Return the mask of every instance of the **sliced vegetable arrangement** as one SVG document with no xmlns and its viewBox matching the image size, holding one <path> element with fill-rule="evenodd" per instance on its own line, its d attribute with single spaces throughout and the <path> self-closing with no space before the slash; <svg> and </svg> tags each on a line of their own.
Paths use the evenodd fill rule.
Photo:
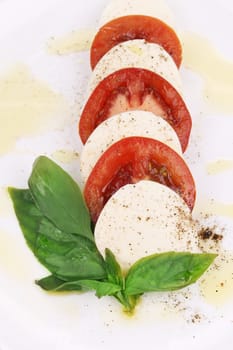
<svg viewBox="0 0 233 350">
<path fill-rule="evenodd" d="M 124 306 L 125 310 L 131 312 L 134 308 L 139 297 L 145 292 L 175 290 L 193 283 L 200 277 L 213 261 L 216 255 L 212 254 L 199 254 L 167 252 L 148 256 L 135 263 L 126 273 L 122 272 L 116 258 L 110 250 L 106 249 L 104 259 L 99 252 L 90 229 L 90 217 L 78 186 L 69 175 L 51 160 L 43 156 L 37 159 L 34 165 L 33 170 L 28 182 L 30 189 L 23 189 L 9 188 L 9 193 L 13 202 L 16 215 L 27 243 L 34 254 L 43 265 L 50 271 L 51 275 L 35 282 L 44 289 L 56 291 L 95 290 L 98 297 L 108 295 L 113 296 Z"/>
<path fill-rule="evenodd" d="M 101 27 L 94 39 L 91 49 L 91 67 L 94 68 L 103 55 L 116 45 L 122 42 L 135 39 L 144 39 L 148 42 L 157 43 L 163 47 L 172 57 L 178 67 L 180 66 L 182 58 L 181 56 L 182 50 L 180 42 L 175 32 L 163 22 L 157 18 L 139 15 L 131 15 L 114 19 Z"/>
<path fill-rule="evenodd" d="M 107 149 L 99 159 L 88 178 L 86 184 L 84 191 L 84 195 L 86 202 L 91 214 L 92 221 L 96 222 L 101 211 L 107 201 L 118 189 L 127 184 L 134 183 L 145 179 L 158 182 L 171 188 L 180 195 L 192 210 L 195 200 L 195 185 L 191 174 L 187 166 L 182 158 L 178 154 L 165 144 L 159 141 L 150 138 L 138 137 L 127 137 L 115 143 Z"/>
<path fill-rule="evenodd" d="M 125 68 L 114 72 L 100 82 L 90 96 L 83 110 L 79 124 L 79 132 L 82 142 L 85 143 L 95 128 L 102 122 L 111 116 L 127 110 L 143 110 L 150 111 L 166 120 L 171 125 L 178 135 L 184 152 L 188 144 L 192 123 L 190 114 L 181 96 L 171 84 L 162 77 L 151 71 L 140 68 Z"/>
<path fill-rule="evenodd" d="M 106 77 L 112 73 L 121 69 L 128 68 L 140 68 L 149 70 L 157 74 L 165 79 L 180 93 L 182 92 L 182 83 L 179 71 L 174 61 L 164 48 L 158 44 L 154 43 L 149 43 L 142 39 L 136 39 L 134 40 L 126 41 L 115 46 L 102 57 L 95 67 L 90 78 L 89 86 L 89 90 L 93 91 L 96 86 Z"/>
<path fill-rule="evenodd" d="M 151 112 L 139 110 L 135 111 L 127 111 L 113 116 L 104 121 L 93 131 L 88 139 L 88 141 L 83 148 L 80 159 L 80 165 L 81 175 L 85 183 L 94 166 L 103 153 L 112 145 L 123 138 L 132 136 L 152 138 L 164 143 L 175 151 L 180 155 L 182 154 L 181 146 L 178 137 L 174 130 L 167 121 L 155 115 Z"/>
<path fill-rule="evenodd" d="M 128 16 L 113 17 L 99 29 L 91 48 L 90 59 L 93 70 L 89 87 L 89 96 L 84 106 L 79 123 L 79 135 L 84 145 L 81 163 L 84 185 L 83 195 L 73 179 L 49 158 L 42 156 L 37 159 L 28 182 L 29 189 L 8 188 L 13 203 L 16 215 L 27 243 L 36 257 L 50 272 L 49 276 L 35 282 L 47 291 L 95 290 L 98 297 L 113 296 L 123 305 L 126 311 L 132 313 L 142 293 L 159 291 L 174 291 L 194 283 L 206 270 L 215 259 L 215 254 L 199 253 L 191 223 L 191 212 L 194 206 L 196 191 L 193 177 L 181 154 L 187 147 L 191 130 L 192 120 L 182 96 L 182 86 L 178 69 L 182 59 L 182 48 L 175 31 L 159 18 L 139 13 L 128 13 Z"/>
</svg>

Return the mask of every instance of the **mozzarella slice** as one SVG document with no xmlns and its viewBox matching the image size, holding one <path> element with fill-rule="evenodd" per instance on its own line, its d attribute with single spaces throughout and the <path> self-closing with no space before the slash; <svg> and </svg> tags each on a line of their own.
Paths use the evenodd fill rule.
<svg viewBox="0 0 233 350">
<path fill-rule="evenodd" d="M 147 43 L 145 40 L 137 39 L 135 40 L 130 40 L 119 44 L 115 46 L 104 55 L 100 60 L 93 71 L 89 85 L 90 92 L 108 75 L 120 69 L 134 67 L 151 70 L 164 78 L 181 94 L 182 86 L 179 71 L 172 58 L 160 45 L 153 43 Z"/>
<path fill-rule="evenodd" d="M 150 181 L 141 181 L 134 185 L 127 185 L 119 189 L 108 201 L 102 211 L 96 224 L 94 235 L 97 246 L 101 253 L 104 254 L 105 248 L 109 248 L 115 255 L 123 269 L 128 269 L 135 262 L 139 259 L 148 255 L 168 251 L 188 251 L 197 252 L 197 229 L 194 221 L 192 221 L 190 210 L 177 193 L 167 187 L 158 183 Z"/>
<path fill-rule="evenodd" d="M 90 136 L 85 144 L 81 155 L 80 164 L 81 174 L 84 181 L 85 182 L 98 159 L 108 147 L 122 138 L 132 136 L 140 136 L 154 138 L 166 144 L 172 148 L 178 153 L 182 155 L 181 145 L 175 132 L 171 126 L 163 119 L 150 112 L 142 111 L 130 111 L 118 114 L 108 119 L 99 125 Z"/>
<path fill-rule="evenodd" d="M 170 9 L 167 5 L 164 0 L 112 0 L 106 7 L 103 12 L 100 21 L 100 26 L 101 26 L 110 21 L 114 19 L 122 16 L 133 15 L 145 15 L 155 17 L 161 20 L 167 24 L 174 28 L 175 26 L 175 22 L 174 17 Z"/>
</svg>

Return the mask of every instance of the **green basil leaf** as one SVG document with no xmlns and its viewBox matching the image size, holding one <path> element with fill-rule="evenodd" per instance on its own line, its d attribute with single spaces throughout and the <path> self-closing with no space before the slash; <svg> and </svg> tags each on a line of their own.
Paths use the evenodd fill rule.
<svg viewBox="0 0 233 350">
<path fill-rule="evenodd" d="M 39 280 L 37 280 L 35 281 L 37 285 L 38 285 L 43 289 L 47 291 L 82 291 L 82 288 L 80 284 L 76 283 L 76 281 L 68 282 L 65 281 L 60 279 L 53 275 L 51 275 Z"/>
<path fill-rule="evenodd" d="M 135 307 L 131 305 L 131 299 L 126 296 L 124 292 L 125 282 L 125 281 L 121 268 L 114 255 L 111 251 L 110 249 L 106 248 L 105 251 L 105 263 L 107 276 L 107 280 L 111 283 L 113 283 L 119 286 L 121 286 L 121 290 L 119 290 L 115 293 L 113 295 L 124 307 L 125 310 L 131 310 Z"/>
<path fill-rule="evenodd" d="M 60 230 L 50 221 L 48 220 L 36 206 L 29 190 L 25 190 L 10 188 L 9 192 L 13 202 L 16 215 L 25 238 L 28 245 L 41 263 L 53 274 L 57 277 L 65 280 L 76 279 L 101 279 L 106 277 L 105 267 L 105 263 L 94 242 L 80 235 L 67 233 Z"/>
<path fill-rule="evenodd" d="M 124 287 L 124 280 L 121 268 L 114 255 L 109 248 L 105 249 L 105 259 L 107 278 L 109 282 L 114 283 L 123 287 Z"/>
<path fill-rule="evenodd" d="M 45 217 L 43 216 L 39 222 L 37 230 L 38 234 L 41 234 L 47 236 L 47 237 L 59 242 L 78 242 L 80 235 L 75 234 L 75 235 L 62 231 L 59 229 L 50 221 Z"/>
<path fill-rule="evenodd" d="M 78 234 L 86 237 L 92 240 L 94 240 L 91 228 L 91 223 L 90 216 L 77 183 L 72 179 L 70 175 L 54 162 L 45 156 L 41 156 L 35 161 L 29 181 L 29 187 L 36 204 L 40 208 L 41 212 L 61 230 L 68 233 Z"/>
<path fill-rule="evenodd" d="M 70 241 L 59 241 L 51 239 L 47 234 L 40 234 L 37 239 L 35 250 L 35 254 L 41 263 L 52 273 L 58 277 L 65 280 L 88 279 L 101 279 L 106 277 L 104 261 L 93 242 L 86 238 L 78 235 L 71 235 Z"/>
<path fill-rule="evenodd" d="M 37 238 L 38 236 L 37 230 L 43 217 L 43 215 L 40 210 L 36 207 L 30 191 L 31 190 L 25 189 L 8 188 L 8 191 L 14 206 L 15 213 L 22 231 L 24 235 L 26 241 L 31 250 L 34 252 Z"/>
<path fill-rule="evenodd" d="M 48 276 L 39 280 L 36 280 L 35 283 L 41 287 L 43 289 L 47 291 L 53 291 L 60 287 L 64 284 L 65 284 L 65 281 L 60 279 L 53 275 L 49 275 L 51 276 Z M 81 290 L 81 287 L 80 287 L 76 290 Z M 69 288 L 67 288 L 66 291 L 69 291 Z"/>
<path fill-rule="evenodd" d="M 126 277 L 126 282 L 125 293 L 128 295 L 138 295 L 146 292 L 159 291 L 171 291 L 180 289 L 193 283 L 202 275 L 214 260 L 217 254 L 195 254 L 183 252 L 166 252 L 168 253 L 156 254 L 141 259 L 130 268 Z"/>
</svg>

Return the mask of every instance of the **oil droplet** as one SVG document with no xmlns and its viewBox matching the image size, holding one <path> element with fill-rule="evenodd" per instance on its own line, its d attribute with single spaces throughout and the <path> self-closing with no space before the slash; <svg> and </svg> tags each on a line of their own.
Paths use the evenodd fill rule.
<svg viewBox="0 0 233 350">
<path fill-rule="evenodd" d="M 207 166 L 207 173 L 210 175 L 215 175 L 229 170 L 233 169 L 233 160 L 227 160 L 221 159 L 214 162 L 208 163 Z"/>
<path fill-rule="evenodd" d="M 73 161 L 77 160 L 77 159 L 79 156 L 78 152 L 67 150 L 56 150 L 52 155 L 53 159 L 62 163 L 71 163 Z"/>
<path fill-rule="evenodd" d="M 233 62 L 225 60 L 212 45 L 208 41 L 208 40 L 194 33 L 187 32 L 182 34 L 184 65 L 198 73 L 203 77 L 205 85 L 204 91 L 206 102 L 221 112 L 229 113 L 233 113 Z"/>
<path fill-rule="evenodd" d="M 14 145 L 18 138 L 40 132 L 45 128 L 47 128 L 52 117 L 57 119 L 67 113 L 68 107 L 63 96 L 55 92 L 44 82 L 36 79 L 25 65 L 22 64 L 18 64 L 0 78 L 0 117 L 1 125 L 4 125 L 0 132 L 0 137 L 1 141 L 0 146 L 0 154 L 9 151 Z"/>
<path fill-rule="evenodd" d="M 20 252 L 18 241 L 18 239 L 9 232 L 0 229 L 0 269 L 4 272 L 16 279 L 24 282 L 27 278 L 31 278 L 30 264 L 25 256 L 22 251 Z"/>
<path fill-rule="evenodd" d="M 233 252 L 223 252 L 215 259 L 215 263 L 208 270 L 203 277 L 199 280 L 200 289 L 201 293 L 207 302 L 213 305 L 218 306 L 222 306 L 227 303 L 233 301 Z"/>
<path fill-rule="evenodd" d="M 62 37 L 58 38 L 53 38 L 55 37 L 50 38 L 49 43 L 48 41 L 47 49 L 49 54 L 65 55 L 69 54 L 83 51 L 87 51 L 90 47 L 96 33 L 96 29 L 79 29 L 81 30 L 74 31 Z"/>
<path fill-rule="evenodd" d="M 210 199 L 203 199 L 201 200 L 196 202 L 193 213 L 201 213 L 202 216 L 209 215 L 213 215 L 226 217 L 233 218 L 233 203 L 230 203 L 230 204 L 218 202 L 214 200 Z"/>
</svg>

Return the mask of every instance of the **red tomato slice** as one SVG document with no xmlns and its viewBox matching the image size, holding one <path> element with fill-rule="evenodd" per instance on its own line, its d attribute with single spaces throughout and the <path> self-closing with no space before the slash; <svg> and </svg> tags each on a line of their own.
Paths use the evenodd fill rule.
<svg viewBox="0 0 233 350">
<path fill-rule="evenodd" d="M 92 221 L 96 222 L 101 211 L 108 199 L 121 187 L 127 184 L 132 184 L 142 180 L 150 180 L 158 182 L 169 187 L 180 195 L 192 210 L 195 200 L 195 183 L 189 169 L 183 159 L 173 150 L 165 144 L 151 138 L 139 137 L 127 137 L 115 143 L 106 150 L 104 154 L 100 157 L 88 178 L 84 190 L 84 196 L 91 215 Z"/>
<path fill-rule="evenodd" d="M 115 114 L 129 110 L 143 110 L 152 112 L 157 115 L 163 117 L 171 125 L 178 135 L 183 151 L 186 149 L 188 142 L 192 124 L 191 116 L 182 98 L 172 85 L 162 77 L 151 71 L 139 68 L 126 68 L 117 71 L 111 74 L 101 81 L 90 96 L 83 110 L 79 124 L 79 135 L 84 144 L 92 132 L 100 123 Z"/>
<path fill-rule="evenodd" d="M 111 48 L 120 43 L 128 40 L 139 39 L 145 39 L 147 42 L 156 43 L 163 47 L 172 57 L 178 68 L 180 66 L 182 58 L 182 48 L 179 40 L 174 30 L 158 19 L 153 17 L 140 15 L 130 15 L 128 16 L 120 17 L 109 22 L 102 27 L 100 29 L 94 39 L 91 49 L 91 67 L 93 69 L 104 54 L 108 52 Z"/>
</svg>

